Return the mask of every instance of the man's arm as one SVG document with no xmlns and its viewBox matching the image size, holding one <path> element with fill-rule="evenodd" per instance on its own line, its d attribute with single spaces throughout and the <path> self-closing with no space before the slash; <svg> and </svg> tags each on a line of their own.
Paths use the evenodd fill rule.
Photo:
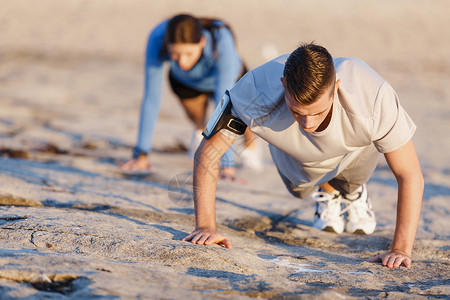
<svg viewBox="0 0 450 300">
<path fill-rule="evenodd" d="M 196 225 L 195 231 L 183 239 L 183 241 L 189 241 L 195 244 L 203 245 L 220 244 L 230 249 L 231 245 L 227 238 L 216 232 L 215 199 L 216 190 L 219 173 L 219 164 L 221 156 L 231 147 L 235 140 L 226 136 L 219 132 L 208 140 L 204 139 L 197 150 L 194 159 L 194 185 L 193 187 Z"/>
<path fill-rule="evenodd" d="M 403 264 L 407 267 L 411 267 L 411 255 L 416 232 L 419 220 L 424 186 L 424 181 L 420 166 L 412 141 L 410 140 L 407 144 L 392 152 L 385 154 L 386 160 L 398 183 L 398 196 L 396 224 L 391 251 L 387 253 L 380 255 L 370 260 L 372 262 L 380 261 L 389 268 L 398 267 Z"/>
</svg>

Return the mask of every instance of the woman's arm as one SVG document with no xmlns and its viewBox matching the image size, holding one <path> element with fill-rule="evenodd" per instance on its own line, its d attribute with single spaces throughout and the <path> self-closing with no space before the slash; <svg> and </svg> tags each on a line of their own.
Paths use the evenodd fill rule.
<svg viewBox="0 0 450 300">
<path fill-rule="evenodd" d="M 145 76 L 144 87 L 144 93 L 141 106 L 138 138 L 135 150 L 134 157 L 137 157 L 141 153 L 148 153 L 151 149 L 151 143 L 155 128 L 156 121 L 159 113 L 161 101 L 162 81 L 162 67 L 163 61 L 160 57 L 160 52 L 162 47 L 163 39 L 167 26 L 167 20 L 156 27 L 150 34 L 147 45 L 145 63 L 145 68 L 144 72 Z"/>
<path fill-rule="evenodd" d="M 229 30 L 225 28 L 216 31 L 216 49 L 217 55 L 215 64 L 217 71 L 217 78 L 214 96 L 216 104 L 221 98 L 226 90 L 230 90 L 234 85 L 241 74 L 242 70 L 242 63 L 238 53 L 237 52 L 233 36 Z"/>
</svg>

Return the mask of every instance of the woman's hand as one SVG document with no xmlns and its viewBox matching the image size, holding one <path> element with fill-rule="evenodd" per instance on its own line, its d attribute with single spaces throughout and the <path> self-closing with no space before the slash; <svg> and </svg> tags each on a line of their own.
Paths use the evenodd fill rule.
<svg viewBox="0 0 450 300">
<path fill-rule="evenodd" d="M 129 161 L 121 164 L 119 166 L 122 170 L 127 171 L 146 170 L 150 171 L 153 167 L 148 161 L 147 156 L 148 155 L 141 155 Z"/>
<path fill-rule="evenodd" d="M 219 175 L 221 180 L 233 182 L 238 183 L 244 185 L 248 185 L 248 181 L 239 177 L 236 176 L 236 171 L 234 167 L 223 167 L 225 168 L 221 168 L 220 173 Z"/>
</svg>

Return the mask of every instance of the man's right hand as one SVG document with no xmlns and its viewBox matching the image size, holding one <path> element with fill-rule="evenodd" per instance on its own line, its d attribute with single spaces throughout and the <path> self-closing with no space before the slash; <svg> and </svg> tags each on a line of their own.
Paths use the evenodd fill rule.
<svg viewBox="0 0 450 300">
<path fill-rule="evenodd" d="M 219 176 L 219 166 L 220 158 L 231 146 L 235 140 L 219 132 L 209 139 L 204 139 L 197 150 L 194 159 L 193 193 L 194 199 L 196 226 L 195 231 L 183 239 L 183 241 L 188 241 L 198 245 L 206 245 L 217 244 L 225 247 L 231 250 L 231 244 L 227 238 L 217 233 L 216 228 L 215 205 L 215 196 L 217 184 L 217 180 Z"/>
<path fill-rule="evenodd" d="M 383 266 L 385 266 L 389 268 L 395 268 L 399 267 L 403 265 L 408 268 L 411 268 L 411 260 L 410 256 L 404 253 L 397 252 L 393 251 L 392 251 L 377 256 L 367 261 L 370 262 L 381 262 Z"/>
<path fill-rule="evenodd" d="M 122 170 L 127 171 L 146 170 L 150 171 L 153 168 L 151 164 L 148 162 L 147 155 L 141 155 L 129 161 L 121 164 L 119 166 Z"/>
<path fill-rule="evenodd" d="M 202 245 L 206 245 L 217 244 L 225 247 L 228 249 L 232 249 L 231 244 L 227 237 L 224 236 L 218 233 L 214 230 L 204 229 L 199 229 L 197 230 L 196 230 L 188 236 L 182 239 L 184 241 L 190 242 L 194 244 Z"/>
</svg>

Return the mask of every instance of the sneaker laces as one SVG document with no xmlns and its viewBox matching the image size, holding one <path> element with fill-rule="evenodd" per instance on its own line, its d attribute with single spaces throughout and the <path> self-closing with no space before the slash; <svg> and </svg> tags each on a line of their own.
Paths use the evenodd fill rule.
<svg viewBox="0 0 450 300">
<path fill-rule="evenodd" d="M 246 148 L 239 154 L 241 158 L 243 165 L 255 171 L 260 172 L 262 171 L 263 167 L 261 151 L 260 152 L 259 146 L 255 146 L 255 148 Z"/>
<path fill-rule="evenodd" d="M 202 134 L 202 130 L 194 129 L 193 133 L 192 134 L 191 139 L 188 150 L 188 157 L 189 155 L 192 159 L 193 158 L 195 153 L 201 142 L 203 138 Z"/>
<path fill-rule="evenodd" d="M 342 199 L 345 204 L 345 208 L 342 210 L 342 214 L 350 210 L 352 210 L 352 215 L 355 214 L 358 218 L 363 219 L 367 217 L 370 213 L 371 209 L 370 204 L 367 200 L 369 198 L 363 199 L 362 200 L 362 196 L 363 192 L 359 192 L 359 197 L 354 200 L 350 200 L 344 197 Z"/>
<path fill-rule="evenodd" d="M 339 216 L 343 214 L 344 213 L 341 209 L 341 201 L 342 197 L 340 197 L 340 193 L 331 194 L 320 190 L 317 192 L 313 192 L 312 196 L 317 203 L 318 205 L 322 202 L 326 202 L 326 206 L 322 205 L 323 206 L 319 206 L 323 209 L 319 213 L 320 217 L 329 215 L 334 216 Z"/>
</svg>

